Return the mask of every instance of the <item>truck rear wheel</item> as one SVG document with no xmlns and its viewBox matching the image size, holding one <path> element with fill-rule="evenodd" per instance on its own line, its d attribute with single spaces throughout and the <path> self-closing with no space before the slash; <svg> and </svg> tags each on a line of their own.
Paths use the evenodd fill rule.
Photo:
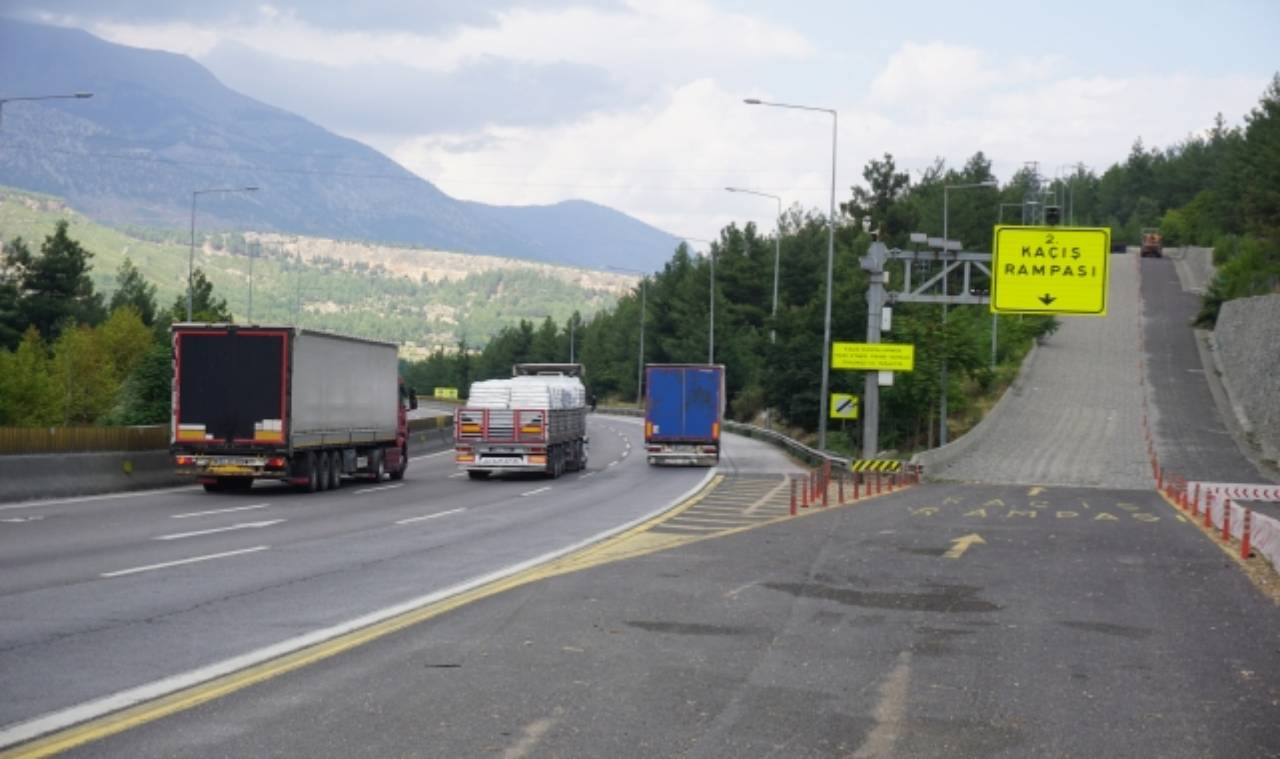
<svg viewBox="0 0 1280 759">
<path fill-rule="evenodd" d="M 303 487 L 307 493 L 315 493 L 320 489 L 318 471 L 318 461 L 316 455 L 313 451 L 308 451 L 301 456 L 300 460 L 307 477 L 307 483 Z"/>
<path fill-rule="evenodd" d="M 330 458 L 330 467 L 329 471 L 330 481 L 329 485 L 330 489 L 338 489 L 342 486 L 343 462 L 343 453 L 339 450 L 331 451 Z"/>
<path fill-rule="evenodd" d="M 315 465 L 318 491 L 327 491 L 330 487 L 330 459 L 328 451 L 320 451 L 316 456 L 316 460 Z"/>
</svg>

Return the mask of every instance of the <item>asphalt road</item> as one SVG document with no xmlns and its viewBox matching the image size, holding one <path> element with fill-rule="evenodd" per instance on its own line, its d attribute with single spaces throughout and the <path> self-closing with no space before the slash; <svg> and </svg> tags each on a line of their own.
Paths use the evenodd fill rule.
<svg viewBox="0 0 1280 759">
<path fill-rule="evenodd" d="M 708 487 L 665 518 L 403 625 L 314 657 L 307 666 L 260 670 L 225 688 L 191 696 L 190 708 L 120 717 L 132 730 L 102 729 L 70 753 L 88 756 L 504 756 L 1209 757 L 1280 757 L 1280 609 L 1253 586 L 1230 556 L 1158 496 L 1130 462 L 1144 381 L 1153 418 L 1181 427 L 1157 428 L 1164 455 L 1231 465 L 1231 455 L 1210 425 L 1216 410 L 1193 395 L 1198 357 L 1175 346 L 1180 337 L 1168 298 L 1149 295 L 1169 274 L 1163 262 L 1116 256 L 1111 319 L 1074 319 L 1047 343 L 1069 360 L 1036 362 L 1024 392 L 1026 406 L 1067 420 L 1084 398 L 1103 411 L 1096 423 L 1044 428 L 1035 414 L 1013 415 L 1014 455 L 1038 464 L 1024 471 L 982 451 L 958 465 L 979 482 L 942 482 L 790 518 L 785 464 L 764 449 L 734 449 Z M 497 532 L 457 533 L 448 546 L 410 550 L 411 559 L 345 560 L 303 582 L 277 581 L 256 592 L 291 634 L 328 602 L 351 614 L 343 595 L 377 591 L 387 581 L 412 590 L 433 564 L 421 555 L 444 550 L 456 562 L 483 552 L 482 540 L 508 541 L 550 518 L 610 511 L 612 500 L 658 503 L 660 485 L 688 486 L 687 470 L 650 470 L 633 457 L 596 475 L 616 482 L 603 492 L 577 482 L 558 495 L 594 504 L 558 507 L 512 522 L 513 491 L 487 508 Z M 351 527 L 318 548 L 396 554 L 390 527 Z M 427 492 L 444 491 L 437 509 L 452 507 L 454 481 L 432 476 Z M 386 524 L 392 490 L 375 493 L 370 507 Z M 1139 333 L 1139 286 L 1144 294 L 1142 318 L 1165 333 Z M 1135 370 L 1142 341 L 1148 350 L 1146 376 Z M 605 422 L 635 435 L 637 423 L 618 419 Z M 354 540 L 362 528 L 377 539 Z"/>
<path fill-rule="evenodd" d="M 210 495 L 197 488 L 0 506 L 0 677 L 0 726 L 8 726 L 297 639 L 467 582 L 596 537 L 670 505 L 707 476 L 706 469 L 650 469 L 635 452 L 640 430 L 638 419 L 591 416 L 588 470 L 555 480 L 519 475 L 472 483 L 455 469 L 450 451 L 416 458 L 402 483 L 348 481 L 342 490 L 310 495 L 262 482 L 249 493 Z M 758 442 L 736 438 L 728 442 L 727 463 L 778 467 L 783 457 Z"/>
</svg>

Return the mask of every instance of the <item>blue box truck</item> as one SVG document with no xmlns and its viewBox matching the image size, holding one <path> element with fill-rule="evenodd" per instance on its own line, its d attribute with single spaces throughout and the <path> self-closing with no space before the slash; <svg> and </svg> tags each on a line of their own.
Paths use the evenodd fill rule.
<svg viewBox="0 0 1280 759">
<path fill-rule="evenodd" d="M 725 403 L 724 365 L 696 364 L 649 364 L 645 371 L 645 447 L 648 464 L 678 464 L 712 466 L 718 464 L 720 452 L 721 425 Z"/>
</svg>

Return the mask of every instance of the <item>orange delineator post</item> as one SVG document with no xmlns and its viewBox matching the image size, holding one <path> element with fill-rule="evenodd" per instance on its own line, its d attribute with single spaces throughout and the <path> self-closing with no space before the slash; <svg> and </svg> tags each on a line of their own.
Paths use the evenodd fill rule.
<svg viewBox="0 0 1280 759">
<path fill-rule="evenodd" d="M 1212 528 L 1211 514 L 1212 508 L 1216 498 L 1216 491 L 1210 493 L 1204 512 L 1204 517 L 1203 526 L 1207 528 Z"/>
<path fill-rule="evenodd" d="M 809 483 L 806 481 L 802 483 L 801 491 L 802 493 L 801 508 L 808 508 L 809 504 L 809 493 L 810 487 Z"/>
<path fill-rule="evenodd" d="M 824 461 L 822 472 L 821 503 L 825 508 L 828 504 L 830 477 L 830 461 Z"/>
<path fill-rule="evenodd" d="M 1229 542 L 1230 538 L 1230 519 L 1231 503 L 1230 499 L 1225 499 L 1223 503 L 1223 517 L 1222 534 L 1221 536 L 1223 540 Z"/>
<path fill-rule="evenodd" d="M 1251 555 L 1251 509 L 1246 508 L 1244 511 L 1240 555 L 1242 559 L 1248 559 Z"/>
<path fill-rule="evenodd" d="M 854 473 L 853 478 L 853 500 L 855 501 L 860 499 L 859 490 L 861 477 L 860 473 Z"/>
<path fill-rule="evenodd" d="M 790 506 L 789 510 L 791 516 L 795 516 L 797 512 L 796 479 L 793 477 L 789 477 L 790 487 Z"/>
<path fill-rule="evenodd" d="M 837 477 L 838 497 L 838 503 L 841 505 L 845 504 L 844 487 L 844 476 Z"/>
</svg>

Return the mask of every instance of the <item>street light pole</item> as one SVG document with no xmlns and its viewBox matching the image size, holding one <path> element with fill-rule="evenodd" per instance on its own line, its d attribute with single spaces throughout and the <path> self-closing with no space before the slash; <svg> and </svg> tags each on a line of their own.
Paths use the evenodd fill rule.
<svg viewBox="0 0 1280 759">
<path fill-rule="evenodd" d="M 85 99 L 93 97 L 93 93 L 89 92 L 76 92 L 78 93 L 31 96 L 19 96 L 4 98 L 0 98 L 0 123 L 2 123 L 3 106 L 5 103 L 19 101 L 34 101 L 56 99 Z"/>
<path fill-rule="evenodd" d="M 945 327 L 947 323 L 948 305 L 946 298 L 948 294 L 947 258 L 946 252 L 950 243 L 949 234 L 949 190 L 997 186 L 996 180 L 986 180 L 979 182 L 944 186 L 943 246 L 944 250 L 942 285 L 943 290 L 942 317 L 945 338 Z M 941 380 L 939 434 L 939 446 L 946 445 L 948 441 L 947 426 L 947 390 L 948 372 L 945 347 L 941 359 Z"/>
<path fill-rule="evenodd" d="M 778 304 L 779 276 L 781 221 L 781 197 L 767 193 L 744 188 L 726 187 L 726 191 L 731 192 L 749 194 L 774 199 L 777 203 L 777 213 L 775 227 L 775 255 L 773 277 L 772 304 L 771 316 L 776 320 L 776 316 Z M 776 329 L 771 326 L 770 335 L 770 343 L 776 343 Z"/>
<path fill-rule="evenodd" d="M 198 195 L 214 193 L 243 192 L 253 192 L 259 189 L 255 186 L 246 186 L 233 188 L 211 188 L 192 191 L 192 197 L 190 223 L 190 238 L 187 298 L 187 322 L 192 321 L 193 293 L 194 230 L 195 226 L 196 200 Z"/>
<path fill-rule="evenodd" d="M 743 99 L 747 105 L 758 105 L 828 113 L 833 117 L 832 132 L 832 141 L 831 182 L 828 225 L 829 229 L 826 280 L 826 300 L 824 318 L 824 329 L 821 386 L 819 404 L 818 448 L 824 451 L 826 447 L 827 415 L 831 342 L 831 318 L 833 283 L 835 214 L 835 195 L 838 123 L 838 113 L 835 109 L 765 101 L 753 98 Z"/>
</svg>

